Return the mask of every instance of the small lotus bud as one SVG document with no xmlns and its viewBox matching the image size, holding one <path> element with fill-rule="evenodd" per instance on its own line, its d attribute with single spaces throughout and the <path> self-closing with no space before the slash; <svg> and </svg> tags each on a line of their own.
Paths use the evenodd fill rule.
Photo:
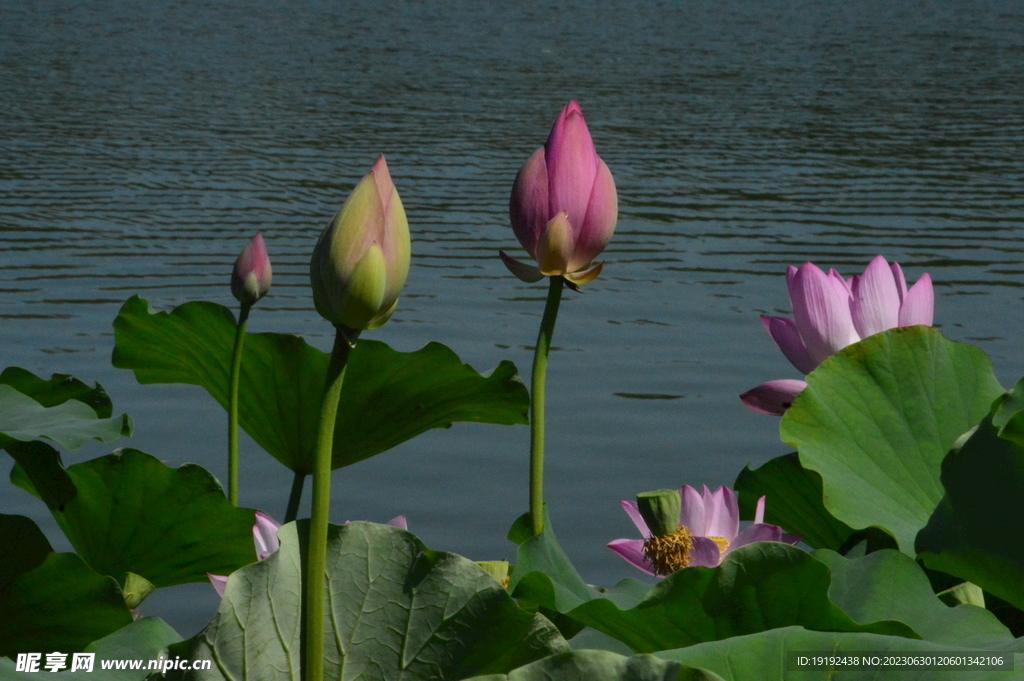
<svg viewBox="0 0 1024 681">
<path fill-rule="evenodd" d="M 673 490 L 663 489 L 650 492 L 642 493 L 637 496 L 638 509 L 652 535 L 656 537 L 670 534 L 676 530 L 679 526 L 681 503 L 681 496 L 678 489 Z"/>
<path fill-rule="evenodd" d="M 235 298 L 245 305 L 252 305 L 263 297 L 270 289 L 272 278 L 272 268 L 261 232 L 257 232 L 250 242 L 242 251 L 236 260 L 232 274 L 231 283 L 231 290 Z"/>
</svg>

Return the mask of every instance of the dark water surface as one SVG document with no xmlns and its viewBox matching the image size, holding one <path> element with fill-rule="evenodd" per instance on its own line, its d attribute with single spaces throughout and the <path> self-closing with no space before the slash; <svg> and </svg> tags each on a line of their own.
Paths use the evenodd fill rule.
<svg viewBox="0 0 1024 681">
<path fill-rule="evenodd" d="M 597 147 L 619 185 L 620 219 L 602 278 L 563 302 L 548 372 L 548 499 L 560 540 L 587 580 L 605 585 L 638 574 L 603 545 L 635 532 L 616 502 L 661 486 L 731 484 L 743 466 L 783 453 L 775 419 L 745 410 L 736 395 L 765 380 L 797 376 L 761 328 L 758 313 L 788 313 L 784 268 L 809 260 L 854 275 L 878 252 L 901 262 L 911 281 L 927 270 L 936 284 L 936 322 L 950 338 L 975 343 L 992 355 L 1004 386 L 1024 374 L 1024 261 L 1019 236 L 1024 219 L 1024 8 L 1016 3 L 685 3 L 531 2 L 477 3 L 67 3 L 6 0 L 0 5 L 0 328 L 3 362 L 40 373 L 65 372 L 101 384 L 138 425 L 132 445 L 175 465 L 196 461 L 225 478 L 226 415 L 202 390 L 189 386 L 139 386 L 130 372 L 111 368 L 112 322 L 122 301 L 138 292 L 160 311 L 197 298 L 236 306 L 227 287 L 232 261 L 254 231 L 263 230 L 274 266 L 274 288 L 254 311 L 249 329 L 297 333 L 329 350 L 331 329 L 313 310 L 306 268 L 319 232 L 381 151 L 386 155 L 413 229 L 413 267 L 396 315 L 372 336 L 406 352 L 440 340 L 481 372 L 509 357 L 527 377 L 546 288 L 512 279 L 496 256 L 499 248 L 522 254 L 508 226 L 507 197 L 518 166 L 544 141 L 558 110 L 571 98 L 580 100 Z M 427 545 L 482 560 L 513 557 L 504 531 L 527 504 L 528 428 L 456 424 L 334 474 L 333 519 L 386 520 L 401 512 Z M 291 474 L 243 435 L 242 503 L 282 517 Z M 142 607 L 190 635 L 207 621 L 218 603 L 211 587 L 195 585 L 158 592 Z M 60 551 L 68 546 L 38 500 L 5 485 L 0 510 L 37 518 Z M 110 450 L 96 443 L 64 457 L 74 463 Z"/>
</svg>

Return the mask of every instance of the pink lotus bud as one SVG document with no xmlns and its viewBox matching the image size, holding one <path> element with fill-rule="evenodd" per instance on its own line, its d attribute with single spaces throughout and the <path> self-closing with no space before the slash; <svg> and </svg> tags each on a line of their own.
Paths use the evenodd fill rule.
<svg viewBox="0 0 1024 681">
<path fill-rule="evenodd" d="M 255 518 L 255 523 L 252 530 L 258 560 L 262 561 L 274 553 L 279 549 L 280 543 L 276 532 L 282 526 L 264 513 L 257 511 Z"/>
<path fill-rule="evenodd" d="M 510 200 L 510 216 L 513 230 L 523 247 L 540 266 L 536 269 L 502 256 L 511 272 L 524 281 L 537 281 L 542 276 L 565 276 L 570 282 L 584 283 L 597 275 L 594 271 L 583 272 L 603 250 L 611 239 L 617 220 L 617 195 L 613 178 L 605 163 L 598 156 L 578 103 L 572 100 L 561 112 L 544 147 L 539 148 L 525 163 L 516 178 Z"/>
<path fill-rule="evenodd" d="M 390 176 L 384 157 L 380 156 L 368 175 L 363 178 L 321 235 L 313 253 L 310 268 L 310 275 L 316 309 L 327 321 L 356 330 L 374 329 L 386 322 L 393 312 L 407 276 L 410 263 L 410 236 L 405 211 Z"/>
<path fill-rule="evenodd" d="M 263 297 L 270 289 L 272 278 L 272 268 L 261 232 L 258 232 L 246 246 L 236 260 L 232 274 L 231 283 L 231 290 L 235 298 L 245 305 L 252 305 Z"/>
<path fill-rule="evenodd" d="M 257 559 L 262 562 L 278 551 L 280 544 L 276 531 L 282 526 L 264 513 L 257 511 L 255 515 L 255 521 L 252 531 Z M 219 595 L 223 598 L 229 577 L 207 573 L 207 577 Z"/>
</svg>

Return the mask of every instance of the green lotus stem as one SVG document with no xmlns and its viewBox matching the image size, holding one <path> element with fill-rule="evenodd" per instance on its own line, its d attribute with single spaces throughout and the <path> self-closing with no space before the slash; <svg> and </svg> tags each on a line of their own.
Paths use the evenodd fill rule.
<svg viewBox="0 0 1024 681">
<path fill-rule="evenodd" d="M 230 375 L 230 386 L 228 414 L 229 418 L 228 431 L 228 499 L 233 506 L 238 506 L 238 479 L 239 475 L 238 458 L 238 400 L 241 358 L 244 339 L 251 303 L 242 302 L 234 343 Z"/>
<path fill-rule="evenodd" d="M 544 422 L 545 383 L 547 359 L 563 288 L 563 280 L 561 276 L 551 276 L 548 295 L 535 349 L 531 382 L 531 448 L 530 471 L 530 511 L 533 534 L 539 534 L 544 530 L 543 511 Z"/>
<path fill-rule="evenodd" d="M 312 504 L 307 570 L 305 584 L 306 622 L 306 655 L 304 680 L 323 680 L 325 594 L 327 543 L 334 430 L 341 391 L 348 358 L 359 332 L 337 326 L 335 340 L 327 375 L 325 395 L 322 404 L 313 471 Z"/>
<path fill-rule="evenodd" d="M 306 475 L 305 473 L 295 472 L 293 482 L 284 520 L 285 524 L 294 521 L 297 517 Z"/>
</svg>

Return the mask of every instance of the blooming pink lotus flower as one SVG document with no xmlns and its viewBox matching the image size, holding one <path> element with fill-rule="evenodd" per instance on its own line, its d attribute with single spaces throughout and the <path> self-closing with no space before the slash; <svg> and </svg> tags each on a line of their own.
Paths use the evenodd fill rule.
<svg viewBox="0 0 1024 681">
<path fill-rule="evenodd" d="M 846 280 L 832 268 L 827 274 L 812 263 L 806 263 L 799 268 L 790 266 L 786 274 L 794 319 L 762 315 L 761 320 L 766 330 L 789 361 L 802 373 L 808 374 L 832 354 L 871 335 L 897 327 L 916 325 L 933 325 L 934 295 L 930 276 L 925 272 L 910 289 L 898 263 L 889 264 L 881 254 L 870 262 L 863 274 Z M 741 395 L 741 399 L 748 407 L 764 413 L 781 415 L 806 385 L 804 381 L 782 380 L 763 384 Z"/>
<path fill-rule="evenodd" d="M 252 530 L 258 562 L 265 560 L 280 548 L 280 543 L 277 533 L 281 525 L 265 514 L 257 511 L 255 515 L 255 523 Z M 207 573 L 208 578 L 219 595 L 223 598 L 228 578 L 227 576 L 214 575 Z M 408 530 L 405 516 L 401 515 L 390 520 L 387 524 L 404 530 Z"/>
<path fill-rule="evenodd" d="M 231 283 L 232 295 L 244 305 L 252 305 L 264 296 L 269 291 L 272 280 L 272 268 L 261 232 L 257 232 L 237 258 L 232 272 Z"/>
<path fill-rule="evenodd" d="M 784 533 L 780 527 L 763 523 L 765 496 L 758 499 L 754 523 L 740 533 L 738 504 L 734 493 L 730 488 L 722 487 L 712 494 L 705 484 L 702 494 L 687 484 L 680 489 L 681 500 L 678 532 L 686 536 L 685 548 L 670 564 L 686 567 L 716 567 L 731 550 L 758 541 L 773 541 L 796 545 L 803 536 Z M 619 539 L 609 543 L 608 547 L 638 568 L 649 574 L 663 577 L 674 570 L 655 565 L 645 554 L 644 547 L 652 539 L 652 535 L 635 502 L 622 500 L 621 505 L 643 535 L 643 540 Z"/>
<path fill-rule="evenodd" d="M 504 253 L 500 254 L 508 269 L 522 281 L 535 282 L 546 276 L 562 276 L 573 286 L 591 281 L 599 274 L 601 266 L 589 267 L 610 241 L 617 221 L 617 194 L 613 178 L 606 164 L 598 156 L 579 105 L 575 100 L 568 103 L 557 118 L 545 145 L 531 155 L 519 172 L 514 183 L 510 200 L 510 217 L 514 233 L 524 248 L 537 263 L 536 267 L 517 261 Z"/>
</svg>

